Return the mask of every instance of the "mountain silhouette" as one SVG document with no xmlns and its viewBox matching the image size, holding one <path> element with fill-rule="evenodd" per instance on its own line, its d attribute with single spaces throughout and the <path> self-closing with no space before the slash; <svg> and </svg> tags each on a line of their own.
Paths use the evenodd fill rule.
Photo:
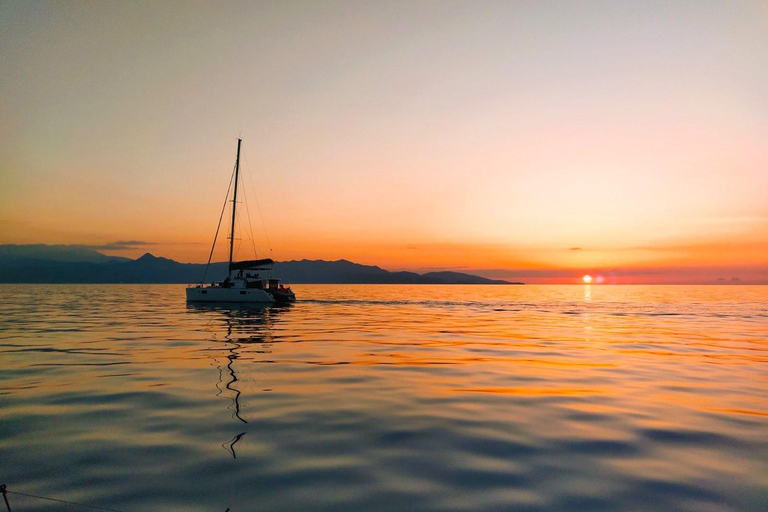
<svg viewBox="0 0 768 512">
<path fill-rule="evenodd" d="M 196 283 L 206 276 L 206 282 L 221 281 L 227 274 L 227 262 L 211 263 L 206 275 L 204 264 L 182 263 L 147 253 L 135 260 L 106 256 L 84 246 L 49 246 L 38 244 L 34 246 L 12 245 L 0 245 L 0 283 Z M 275 262 L 273 274 L 288 283 L 367 284 L 523 284 L 489 279 L 459 272 L 432 272 L 421 274 L 406 271 L 390 272 L 377 266 L 363 265 L 341 259 L 336 261 L 310 260 Z"/>
</svg>

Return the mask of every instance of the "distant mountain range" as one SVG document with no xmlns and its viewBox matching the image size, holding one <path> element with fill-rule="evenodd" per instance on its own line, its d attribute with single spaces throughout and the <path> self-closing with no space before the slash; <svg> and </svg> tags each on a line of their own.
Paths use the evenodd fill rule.
<svg viewBox="0 0 768 512">
<path fill-rule="evenodd" d="M 107 256 L 87 246 L 38 244 L 34 245 L 0 245 L 0 283 L 199 283 L 205 272 L 205 264 L 180 263 L 173 260 L 154 256 L 148 253 L 137 259 Z M 459 272 L 432 272 L 421 274 L 410 272 L 390 272 L 375 266 L 357 264 L 346 260 L 331 261 L 317 260 L 275 262 L 273 274 L 287 283 L 372 284 L 523 284 L 489 279 Z M 227 273 L 227 263 L 211 263 L 206 278 L 207 282 L 223 280 Z"/>
</svg>

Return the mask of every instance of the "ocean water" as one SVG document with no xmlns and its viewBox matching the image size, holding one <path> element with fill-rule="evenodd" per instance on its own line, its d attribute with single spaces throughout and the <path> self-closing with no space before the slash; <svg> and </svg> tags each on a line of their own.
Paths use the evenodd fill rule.
<svg viewBox="0 0 768 512">
<path fill-rule="evenodd" d="M 126 511 L 535 511 L 768 511 L 768 286 L 294 286 L 300 301 L 288 307 L 251 308 L 187 306 L 182 285 L 1 285 L 0 294 L 0 481 L 12 491 Z M 14 511 L 86 510 L 16 494 L 7 495 Z"/>
</svg>

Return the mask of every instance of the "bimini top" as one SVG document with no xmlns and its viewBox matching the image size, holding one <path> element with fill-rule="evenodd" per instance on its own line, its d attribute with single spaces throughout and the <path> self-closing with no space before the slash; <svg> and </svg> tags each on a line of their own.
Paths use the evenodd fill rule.
<svg viewBox="0 0 768 512">
<path fill-rule="evenodd" d="M 273 259 L 259 259 L 257 260 L 250 260 L 238 262 L 233 262 L 229 264 L 229 271 L 254 269 L 267 268 L 273 265 Z"/>
</svg>

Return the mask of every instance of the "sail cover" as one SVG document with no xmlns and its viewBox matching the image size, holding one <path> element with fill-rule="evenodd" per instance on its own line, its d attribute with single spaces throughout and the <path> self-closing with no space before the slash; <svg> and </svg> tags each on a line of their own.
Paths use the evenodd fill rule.
<svg viewBox="0 0 768 512">
<path fill-rule="evenodd" d="M 270 266 L 274 263 L 272 259 L 260 259 L 256 260 L 250 260 L 238 262 L 234 262 L 229 265 L 229 271 L 242 270 L 261 268 L 266 266 Z"/>
</svg>

